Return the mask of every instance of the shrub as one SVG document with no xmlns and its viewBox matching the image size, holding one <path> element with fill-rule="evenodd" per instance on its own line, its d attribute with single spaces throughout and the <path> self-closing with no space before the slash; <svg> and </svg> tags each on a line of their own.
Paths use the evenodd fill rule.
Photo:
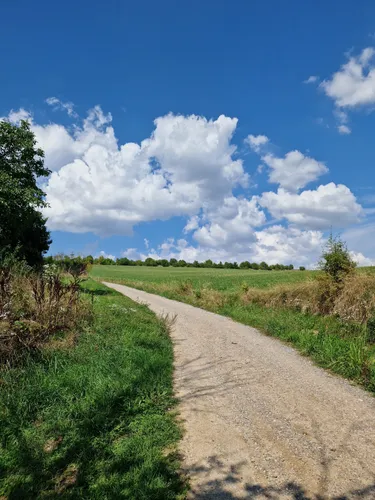
<svg viewBox="0 0 375 500">
<path fill-rule="evenodd" d="M 307 269 L 303 266 L 300 266 L 299 269 L 300 271 L 304 271 Z"/>
<path fill-rule="evenodd" d="M 49 340 L 54 334 L 75 329 L 78 324 L 90 317 L 90 309 L 87 301 L 81 300 L 80 289 L 80 283 L 83 279 L 81 274 L 74 276 L 69 279 L 60 275 L 60 268 L 49 265 L 41 272 L 35 272 L 26 267 L 21 263 L 14 265 L 4 265 L 0 267 L 0 363 L 6 363 L 11 364 L 18 360 L 25 352 L 37 350 Z"/>
<path fill-rule="evenodd" d="M 319 265 L 320 269 L 326 273 L 335 283 L 341 283 L 347 275 L 352 273 L 356 266 L 350 255 L 346 245 L 339 237 L 335 237 L 331 234 L 322 255 Z"/>
</svg>

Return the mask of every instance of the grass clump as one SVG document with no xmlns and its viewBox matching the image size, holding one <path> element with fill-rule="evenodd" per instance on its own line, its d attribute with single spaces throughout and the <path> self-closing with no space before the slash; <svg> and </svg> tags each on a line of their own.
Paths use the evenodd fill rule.
<svg viewBox="0 0 375 500">
<path fill-rule="evenodd" d="M 0 264 L 0 363 L 11 365 L 23 358 L 25 354 L 38 350 L 55 335 L 63 332 L 74 331 L 81 323 L 90 319 L 91 312 L 88 301 L 82 300 L 80 289 L 80 285 L 83 279 L 84 269 L 73 273 L 67 277 L 62 275 L 60 269 L 48 267 L 38 271 L 31 269 L 22 262 L 8 261 Z"/>
<path fill-rule="evenodd" d="M 94 296 L 94 319 L 92 324 L 81 331 L 76 344 L 70 350 L 48 345 L 38 359 L 29 359 L 20 367 L 0 370 L 0 495 L 10 500 L 15 498 L 134 499 L 177 499 L 183 497 L 184 487 L 177 472 L 179 466 L 174 447 L 181 434 L 173 410 L 175 403 L 172 388 L 173 356 L 171 343 L 165 323 L 160 320 L 143 305 L 136 304 L 115 292 L 95 283 L 85 283 L 85 292 Z"/>
</svg>

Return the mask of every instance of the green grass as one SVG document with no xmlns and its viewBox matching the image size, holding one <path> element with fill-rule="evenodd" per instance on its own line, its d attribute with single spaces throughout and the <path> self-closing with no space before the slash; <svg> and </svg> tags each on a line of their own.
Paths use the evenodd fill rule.
<svg viewBox="0 0 375 500">
<path fill-rule="evenodd" d="M 240 300 L 244 281 L 250 286 L 263 288 L 282 283 L 291 283 L 312 277 L 313 272 L 288 271 L 239 271 L 235 270 L 162 268 L 140 268 L 121 266 L 96 266 L 91 273 L 98 279 L 122 283 L 215 312 L 232 318 L 237 321 L 260 329 L 267 334 L 274 336 L 295 346 L 302 354 L 310 356 L 317 364 L 362 385 L 370 391 L 375 392 L 375 346 L 367 341 L 365 326 L 352 323 L 346 323 L 335 317 L 315 316 L 284 308 L 269 308 L 254 304 L 245 304 Z"/>
<path fill-rule="evenodd" d="M 76 347 L 45 350 L 39 359 L 31 359 L 21 367 L 0 371 L 0 496 L 9 499 L 48 499 L 52 498 L 73 499 L 158 499 L 163 500 L 183 498 L 185 488 L 177 472 L 179 465 L 175 451 L 180 431 L 173 408 L 175 404 L 172 387 L 173 359 L 172 345 L 165 325 L 147 307 L 139 305 L 99 284 L 89 282 L 84 285 L 93 290 L 95 319 L 93 325 L 82 329 Z"/>
<path fill-rule="evenodd" d="M 189 281 L 195 287 L 199 288 L 203 286 L 207 286 L 219 291 L 238 291 L 243 283 L 247 283 L 250 287 L 265 288 L 278 284 L 301 282 L 309 278 L 315 272 L 311 271 L 265 271 L 222 269 L 160 267 L 126 266 L 105 266 L 97 265 L 92 268 L 91 274 L 95 279 L 128 283 L 133 282 L 142 282 L 146 284 L 168 284 L 173 285 Z"/>
</svg>

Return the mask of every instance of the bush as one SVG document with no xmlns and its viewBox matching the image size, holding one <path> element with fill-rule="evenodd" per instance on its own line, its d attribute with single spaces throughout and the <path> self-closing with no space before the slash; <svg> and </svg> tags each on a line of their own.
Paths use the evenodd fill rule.
<svg viewBox="0 0 375 500">
<path fill-rule="evenodd" d="M 299 269 L 300 271 L 304 271 L 307 269 L 303 266 L 300 266 Z"/>
<path fill-rule="evenodd" d="M 60 269 L 52 264 L 45 267 L 44 272 L 36 272 L 21 263 L 0 266 L 0 363 L 14 364 L 25 352 L 37 350 L 49 340 L 54 334 L 75 329 L 80 322 L 90 317 L 90 309 L 87 301 L 83 301 L 80 294 L 80 284 L 82 280 L 82 273 L 72 275 L 69 279 L 60 274 Z"/>
<path fill-rule="evenodd" d="M 322 255 L 321 261 L 319 263 L 319 268 L 323 271 L 336 283 L 340 283 L 345 279 L 347 275 L 352 273 L 356 266 L 350 255 L 346 245 L 339 237 L 335 237 L 331 234 Z"/>
</svg>

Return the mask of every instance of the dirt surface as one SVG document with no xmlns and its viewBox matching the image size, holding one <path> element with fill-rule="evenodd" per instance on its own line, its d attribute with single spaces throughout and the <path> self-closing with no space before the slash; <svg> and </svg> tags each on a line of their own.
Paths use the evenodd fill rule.
<svg viewBox="0 0 375 500">
<path fill-rule="evenodd" d="M 375 399 L 363 390 L 315 366 L 291 348 L 246 326 L 221 316 L 178 302 L 120 285 L 104 283 L 133 299 L 147 304 L 156 313 L 177 314 L 177 320 L 172 334 L 175 352 L 175 383 L 186 434 L 181 444 L 184 466 L 191 479 L 191 499 L 206 499 L 375 499 Z"/>
</svg>

